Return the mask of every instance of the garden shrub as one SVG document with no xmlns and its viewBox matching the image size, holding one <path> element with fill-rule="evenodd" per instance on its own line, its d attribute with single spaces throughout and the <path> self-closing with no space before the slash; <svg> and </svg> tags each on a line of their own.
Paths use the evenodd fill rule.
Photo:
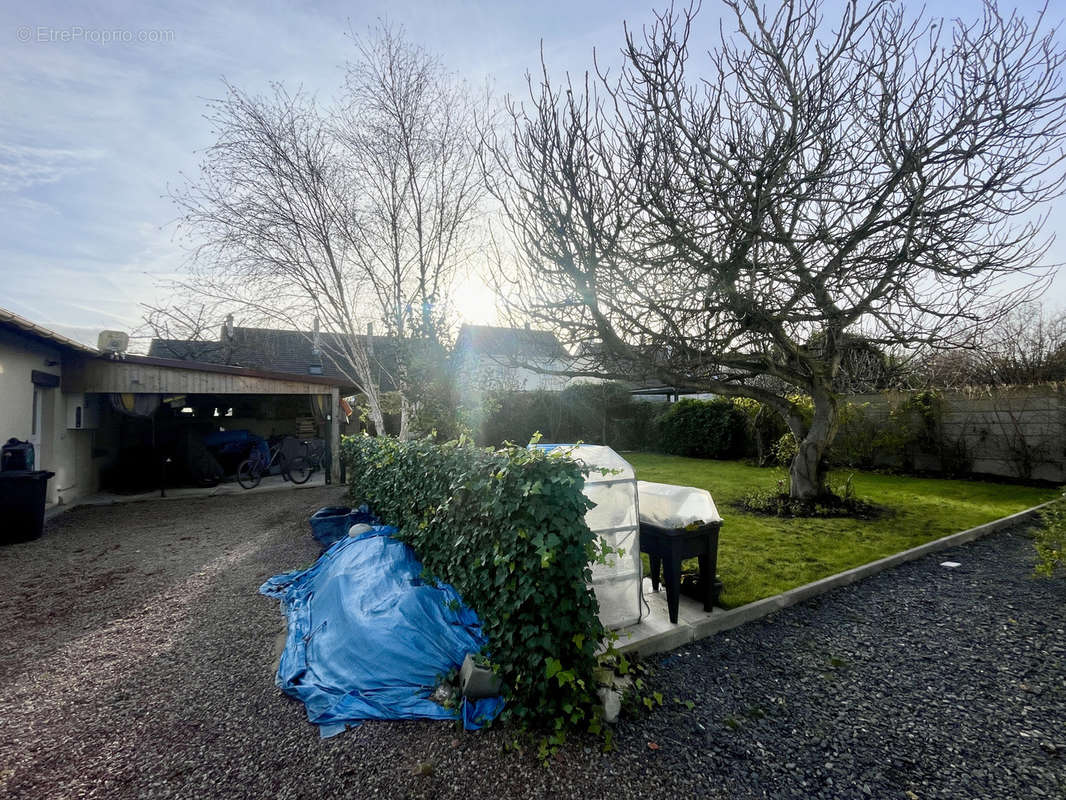
<svg viewBox="0 0 1066 800">
<path fill-rule="evenodd" d="M 1044 524 L 1035 534 L 1035 546 L 1039 560 L 1036 569 L 1037 573 L 1050 578 L 1057 569 L 1066 569 L 1066 486 L 1062 494 L 1039 512 Z"/>
<path fill-rule="evenodd" d="M 777 465 L 788 468 L 797 454 L 798 450 L 798 444 L 794 436 L 790 431 L 785 431 L 771 447 L 774 461 Z"/>
<path fill-rule="evenodd" d="M 500 451 L 479 448 L 464 440 L 438 445 L 427 440 L 401 441 L 383 437 L 345 437 L 341 446 L 352 505 L 365 502 L 384 522 L 397 526 L 399 538 L 413 546 L 430 577 L 451 583 L 480 617 L 489 642 L 487 654 L 505 687 L 507 706 L 501 718 L 516 721 L 524 728 L 547 729 L 547 742 L 556 747 L 570 728 L 600 729 L 595 672 L 597 665 L 596 649 L 606 634 L 597 616 L 598 608 L 590 587 L 590 560 L 607 555 L 598 551 L 598 539 L 583 519 L 590 504 L 582 493 L 585 478 L 578 463 L 537 450 L 513 447 Z"/>
<path fill-rule="evenodd" d="M 831 466 L 840 466 L 869 468 L 874 466 L 883 429 L 869 416 L 870 403 L 857 403 L 846 401 L 839 404 L 838 415 L 838 429 L 828 453 L 828 460 Z"/>
<path fill-rule="evenodd" d="M 870 413 L 871 403 L 842 400 L 838 403 L 837 431 L 825 455 L 829 467 L 870 468 L 880 466 L 898 467 L 906 472 L 915 472 L 918 457 L 922 455 L 933 456 L 942 473 L 950 476 L 968 474 L 972 465 L 972 457 L 962 439 L 952 440 L 944 434 L 942 419 L 942 398 L 936 390 L 912 393 L 889 407 L 887 418 L 881 419 Z M 774 463 L 787 468 L 796 454 L 797 444 L 791 432 L 786 430 L 770 442 L 769 453 Z M 814 411 L 809 396 L 796 394 L 788 398 L 794 408 L 809 421 Z M 749 420 L 754 412 L 746 408 Z"/>
<path fill-rule="evenodd" d="M 684 399 L 672 405 L 658 420 L 660 450 L 666 453 L 690 457 L 726 459 L 739 457 L 746 450 L 746 429 L 748 424 L 745 412 L 739 408 L 730 400 L 719 400 L 705 401 Z"/>
<path fill-rule="evenodd" d="M 780 517 L 812 517 L 821 518 L 848 517 L 864 519 L 876 519 L 887 513 L 885 509 L 870 501 L 855 496 L 850 475 L 841 485 L 828 485 L 827 493 L 814 500 L 803 500 L 792 498 L 787 490 L 787 482 L 784 478 L 777 481 L 776 490 L 755 489 L 745 494 L 734 504 L 737 509 L 749 513 Z"/>
<path fill-rule="evenodd" d="M 747 425 L 748 453 L 757 467 L 768 466 L 776 462 L 775 446 L 782 435 L 788 432 L 788 428 L 780 414 L 769 407 L 753 399 L 740 397 L 733 400 L 734 405 L 745 413 Z"/>
<path fill-rule="evenodd" d="M 561 406 L 558 402 L 558 393 L 545 390 L 525 391 L 512 391 L 501 390 L 488 393 L 482 401 L 483 418 L 473 432 L 479 444 L 498 447 L 507 442 L 528 442 L 538 430 L 550 441 L 556 441 L 555 433 L 561 425 Z"/>
<path fill-rule="evenodd" d="M 935 389 L 911 393 L 891 408 L 888 421 L 876 444 L 882 456 L 898 462 L 904 471 L 913 472 L 916 468 L 916 458 L 920 455 L 934 456 L 940 472 L 948 476 L 966 475 L 972 471 L 973 458 L 963 438 L 952 439 L 945 435 L 943 423 L 943 395 Z"/>
<path fill-rule="evenodd" d="M 476 426 L 476 438 L 482 445 L 499 446 L 506 442 L 527 442 L 538 432 L 543 435 L 545 441 L 569 443 L 582 442 L 608 445 L 617 450 L 646 449 L 652 445 L 654 438 L 653 416 L 656 404 L 634 401 L 627 386 L 616 382 L 572 384 L 561 391 L 494 391 L 482 400 L 482 419 Z"/>
</svg>

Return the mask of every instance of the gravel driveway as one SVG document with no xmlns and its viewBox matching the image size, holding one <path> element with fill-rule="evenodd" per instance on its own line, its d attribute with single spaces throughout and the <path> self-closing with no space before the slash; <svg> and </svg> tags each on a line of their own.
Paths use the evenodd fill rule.
<svg viewBox="0 0 1066 800">
<path fill-rule="evenodd" d="M 267 576 L 310 563 L 317 553 L 305 520 L 318 507 L 339 502 L 341 489 L 331 488 L 75 509 L 51 521 L 41 541 L 0 548 L 0 632 L 6 645 L 0 672 L 0 795 L 31 798 L 218 797 L 493 797 L 720 797 L 1029 798 L 1066 796 L 1066 580 L 1033 581 L 1031 543 L 1015 531 L 913 563 L 662 658 L 652 682 L 668 701 L 665 709 L 618 725 L 618 750 L 602 756 L 591 742 L 575 742 L 547 768 L 528 755 L 505 750 L 506 729 L 467 735 L 449 722 L 368 723 L 331 740 L 320 740 L 299 706 L 273 687 L 271 662 L 280 619 L 276 603 L 255 593 Z M 953 570 L 938 565 L 949 558 L 962 564 Z M 696 704 L 689 711 L 673 697 Z"/>
</svg>

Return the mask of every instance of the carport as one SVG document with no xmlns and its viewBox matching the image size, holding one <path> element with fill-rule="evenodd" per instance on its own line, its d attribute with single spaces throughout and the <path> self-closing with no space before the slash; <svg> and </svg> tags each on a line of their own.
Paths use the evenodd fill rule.
<svg viewBox="0 0 1066 800">
<path fill-rule="evenodd" d="M 74 364 L 62 374 L 63 390 L 67 395 L 84 396 L 83 426 L 95 430 L 93 456 L 106 486 L 109 475 L 123 474 L 137 476 L 142 482 L 140 489 L 163 485 L 166 479 L 160 468 L 165 452 L 184 436 L 222 430 L 248 430 L 259 436 L 293 435 L 303 439 L 318 435 L 326 441 L 330 454 L 326 481 L 339 474 L 339 448 L 341 428 L 348 420 L 341 410 L 340 397 L 353 393 L 343 380 L 325 376 L 304 376 L 202 362 L 129 355 L 117 357 L 87 357 Z"/>
</svg>

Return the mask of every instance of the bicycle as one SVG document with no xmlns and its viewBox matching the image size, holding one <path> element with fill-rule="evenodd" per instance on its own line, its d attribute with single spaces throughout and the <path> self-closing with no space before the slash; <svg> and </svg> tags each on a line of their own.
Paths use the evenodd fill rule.
<svg viewBox="0 0 1066 800">
<path fill-rule="evenodd" d="M 283 479 L 298 485 L 304 483 L 311 477 L 312 469 L 307 459 L 301 455 L 289 460 L 283 450 L 286 444 L 292 437 L 285 437 L 270 448 L 269 459 L 264 455 L 259 447 L 254 447 L 248 458 L 240 463 L 237 473 L 238 483 L 245 489 L 251 489 L 258 486 L 264 474 L 269 474 L 276 465 Z"/>
<path fill-rule="evenodd" d="M 305 455 L 303 456 L 309 464 L 312 474 L 319 470 L 324 469 L 326 461 L 326 451 L 325 442 L 321 439 L 309 439 L 302 442 L 305 449 Z"/>
</svg>

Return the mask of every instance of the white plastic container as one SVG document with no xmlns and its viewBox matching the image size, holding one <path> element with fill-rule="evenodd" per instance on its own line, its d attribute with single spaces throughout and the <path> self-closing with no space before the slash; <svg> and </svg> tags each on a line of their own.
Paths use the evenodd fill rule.
<svg viewBox="0 0 1066 800">
<path fill-rule="evenodd" d="M 705 490 L 693 487 L 638 481 L 637 486 L 639 502 L 640 521 L 670 529 L 683 528 L 693 523 L 706 524 L 722 521 L 710 493 Z"/>
<path fill-rule="evenodd" d="M 639 623 L 641 616 L 641 563 L 639 547 L 639 517 L 637 501 L 637 483 L 632 466 L 609 447 L 592 445 L 537 445 L 546 450 L 562 449 L 574 460 L 589 468 L 583 493 L 597 505 L 586 513 L 586 522 L 610 547 L 623 550 L 621 555 L 615 554 L 608 557 L 608 564 L 591 564 L 592 579 L 591 584 L 597 598 L 601 623 L 608 629 L 616 629 Z"/>
</svg>

